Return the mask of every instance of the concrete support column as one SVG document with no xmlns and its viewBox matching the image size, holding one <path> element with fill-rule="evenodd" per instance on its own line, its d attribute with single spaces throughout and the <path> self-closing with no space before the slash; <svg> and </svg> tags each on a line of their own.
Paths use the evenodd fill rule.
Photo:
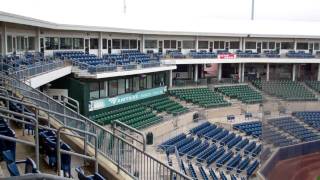
<svg viewBox="0 0 320 180">
<path fill-rule="evenodd" d="M 318 64 L 318 70 L 317 81 L 320 81 L 320 64 Z"/>
<path fill-rule="evenodd" d="M 242 73 L 241 74 L 242 67 L 241 69 L 242 65 L 243 64 L 239 63 L 238 70 L 238 82 L 241 83 L 241 79 Z"/>
<path fill-rule="evenodd" d="M 292 69 L 292 81 L 295 81 L 296 79 L 296 64 L 293 64 Z"/>
<path fill-rule="evenodd" d="M 241 78 L 241 82 L 244 82 L 245 78 L 244 79 L 245 67 L 245 63 L 243 63 L 242 66 Z"/>
<path fill-rule="evenodd" d="M 145 39 L 143 34 L 140 42 L 140 47 L 139 51 L 142 52 L 144 52 L 145 46 Z"/>
<path fill-rule="evenodd" d="M 198 64 L 195 64 L 194 69 L 194 81 L 197 82 L 198 80 Z"/>
<path fill-rule="evenodd" d="M 268 62 L 267 64 L 267 68 L 266 77 L 266 81 L 269 81 L 270 68 L 270 64 Z"/>
<path fill-rule="evenodd" d="M 188 67 L 188 78 L 192 79 L 192 65 L 189 64 Z"/>
<path fill-rule="evenodd" d="M 1 38 L 2 54 L 4 57 L 7 53 L 7 36 L 6 23 L 3 22 L 2 25 L 1 33 L 2 37 Z"/>
<path fill-rule="evenodd" d="M 297 41 L 298 40 L 294 39 L 294 51 L 298 50 L 297 49 Z"/>
<path fill-rule="evenodd" d="M 218 66 L 218 81 L 221 81 L 222 77 L 222 63 L 219 63 Z"/>
<path fill-rule="evenodd" d="M 102 32 L 99 32 L 98 47 L 98 57 L 101 58 L 102 58 L 102 44 L 103 46 L 102 39 Z"/>
<path fill-rule="evenodd" d="M 199 39 L 197 35 L 196 37 L 195 44 L 195 50 L 198 52 L 199 47 L 198 44 Z"/>
<path fill-rule="evenodd" d="M 171 69 L 169 72 L 169 88 L 171 88 L 173 83 L 173 74 Z"/>
<path fill-rule="evenodd" d="M 36 31 L 35 46 L 35 50 L 36 52 L 40 52 L 41 51 L 40 46 L 40 28 L 38 27 L 37 26 Z"/>
</svg>

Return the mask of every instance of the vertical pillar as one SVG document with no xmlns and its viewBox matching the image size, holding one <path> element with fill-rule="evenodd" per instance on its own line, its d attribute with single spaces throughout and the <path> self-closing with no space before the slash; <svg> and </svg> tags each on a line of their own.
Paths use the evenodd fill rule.
<svg viewBox="0 0 320 180">
<path fill-rule="evenodd" d="M 102 40 L 102 32 L 99 32 L 98 47 L 98 57 L 101 58 L 102 56 L 102 43 L 103 45 Z"/>
<path fill-rule="evenodd" d="M 189 64 L 187 70 L 188 68 L 188 80 L 189 78 L 192 79 L 192 66 L 193 65 Z"/>
<path fill-rule="evenodd" d="M 198 44 L 199 39 L 197 35 L 196 37 L 195 46 L 195 50 L 198 52 L 199 47 Z"/>
<path fill-rule="evenodd" d="M 140 49 L 139 50 L 140 52 L 144 52 L 145 46 L 145 39 L 143 34 L 142 37 L 140 41 Z"/>
<path fill-rule="evenodd" d="M 297 41 L 298 40 L 294 39 L 294 51 L 298 50 L 297 49 Z"/>
<path fill-rule="evenodd" d="M 267 68 L 266 77 L 266 81 L 269 81 L 269 75 L 270 69 L 270 65 L 271 64 L 267 63 Z"/>
<path fill-rule="evenodd" d="M 239 63 L 238 70 L 238 81 L 240 84 L 241 81 L 242 72 L 241 74 L 242 67 L 241 69 L 242 65 L 243 64 Z"/>
<path fill-rule="evenodd" d="M 35 50 L 36 52 L 40 52 L 41 51 L 40 44 L 40 27 L 37 27 L 36 30 L 36 36 L 34 44 L 35 42 Z"/>
<path fill-rule="evenodd" d="M 173 76 L 172 78 L 173 74 L 171 69 L 169 72 L 169 88 L 171 88 L 173 83 Z"/>
<path fill-rule="evenodd" d="M 2 35 L 1 40 L 2 50 L 2 54 L 4 57 L 7 53 L 7 36 L 6 23 L 3 22 L 2 25 L 1 33 Z"/>
<path fill-rule="evenodd" d="M 221 81 L 222 77 L 222 63 L 219 63 L 218 66 L 218 81 Z"/>
<path fill-rule="evenodd" d="M 320 81 L 320 64 L 318 64 L 318 72 L 317 81 Z"/>
<path fill-rule="evenodd" d="M 197 82 L 198 80 L 198 64 L 195 64 L 194 69 L 194 81 Z"/>
<path fill-rule="evenodd" d="M 296 64 L 293 64 L 292 69 L 293 67 L 292 72 L 292 81 L 295 81 L 296 77 Z"/>
<path fill-rule="evenodd" d="M 245 68 L 245 63 L 243 63 L 242 66 L 241 78 L 241 82 L 244 82 L 244 78 Z"/>
</svg>

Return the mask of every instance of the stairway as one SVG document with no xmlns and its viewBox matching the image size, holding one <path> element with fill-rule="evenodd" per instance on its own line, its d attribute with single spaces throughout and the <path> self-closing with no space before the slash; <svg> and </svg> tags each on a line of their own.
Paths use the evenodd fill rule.
<svg viewBox="0 0 320 180">
<path fill-rule="evenodd" d="M 301 86 L 302 85 L 308 90 L 313 93 L 318 100 L 320 100 L 320 93 L 316 91 L 310 87 L 304 82 L 300 82 Z"/>
</svg>

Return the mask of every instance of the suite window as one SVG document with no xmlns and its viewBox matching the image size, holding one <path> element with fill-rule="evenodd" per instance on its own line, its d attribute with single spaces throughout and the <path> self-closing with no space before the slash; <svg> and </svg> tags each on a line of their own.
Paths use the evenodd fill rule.
<svg viewBox="0 0 320 180">
<path fill-rule="evenodd" d="M 96 38 L 91 38 L 90 41 L 90 49 L 98 49 L 98 43 L 99 45 L 98 40 L 97 38 Z"/>
<path fill-rule="evenodd" d="M 125 79 L 119 79 L 118 82 L 118 96 L 120 94 L 124 94 L 125 92 Z"/>
<path fill-rule="evenodd" d="M 145 40 L 145 48 L 152 49 L 156 49 L 157 47 L 157 40 Z"/>
<path fill-rule="evenodd" d="M 248 49 L 256 49 L 256 42 L 246 42 L 245 44 L 245 48 Z"/>
<path fill-rule="evenodd" d="M 176 49 L 176 45 L 177 41 L 175 40 L 164 40 L 164 48 L 167 49 Z"/>
<path fill-rule="evenodd" d="M 103 39 L 102 42 L 102 49 L 107 49 L 107 39 Z"/>
<path fill-rule="evenodd" d="M 120 49 L 129 49 L 129 40 L 122 40 L 122 48 Z"/>
<path fill-rule="evenodd" d="M 112 49 L 120 49 L 120 39 L 113 39 L 112 42 Z"/>
<path fill-rule="evenodd" d="M 72 39 L 70 38 L 60 38 L 60 49 L 72 49 Z"/>
<path fill-rule="evenodd" d="M 225 49 L 225 45 L 224 47 L 225 43 L 224 41 L 214 41 L 214 49 Z"/>
<path fill-rule="evenodd" d="M 133 81 L 132 80 L 134 79 L 130 78 L 129 79 L 125 79 L 125 92 L 128 93 L 133 91 Z"/>
<path fill-rule="evenodd" d="M 46 49 L 49 50 L 58 50 L 59 48 L 59 38 L 55 37 L 46 37 L 45 40 Z"/>
<path fill-rule="evenodd" d="M 139 87 L 140 90 L 146 89 L 147 87 L 147 80 L 146 76 L 142 75 L 140 78 Z"/>
<path fill-rule="evenodd" d="M 137 40 L 130 40 L 130 49 L 137 49 Z"/>
<path fill-rule="evenodd" d="M 164 48 L 166 49 L 170 49 L 171 45 L 170 47 L 170 40 L 164 40 Z"/>
<path fill-rule="evenodd" d="M 106 83 L 102 81 L 102 82 L 99 83 L 100 87 L 99 86 L 100 98 L 103 98 L 107 96 L 106 88 L 105 84 Z"/>
<path fill-rule="evenodd" d="M 176 45 L 177 45 L 177 41 L 175 40 L 171 40 L 171 49 L 176 49 L 177 48 Z"/>
<path fill-rule="evenodd" d="M 297 43 L 297 49 L 300 50 L 308 50 L 308 43 Z"/>
<path fill-rule="evenodd" d="M 152 88 L 152 75 L 147 75 L 147 87 L 148 89 Z"/>
<path fill-rule="evenodd" d="M 281 49 L 294 49 L 294 42 L 281 42 Z"/>
<path fill-rule="evenodd" d="M 184 42 L 183 40 L 183 49 L 195 49 L 195 41 L 189 41 L 185 40 Z"/>
<path fill-rule="evenodd" d="M 139 77 L 133 77 L 133 90 L 134 92 L 139 91 Z"/>
<path fill-rule="evenodd" d="M 84 40 L 81 38 L 73 38 L 73 49 L 84 49 Z"/>
<path fill-rule="evenodd" d="M 314 50 L 319 50 L 319 43 L 314 43 Z"/>
<path fill-rule="evenodd" d="M 198 41 L 198 48 L 201 49 L 208 49 L 208 41 Z"/>
<path fill-rule="evenodd" d="M 269 49 L 268 46 L 268 42 L 263 42 L 262 45 L 262 49 Z"/>
<path fill-rule="evenodd" d="M 91 82 L 89 85 L 89 98 L 92 99 L 98 99 L 99 97 L 99 83 L 97 82 Z"/>
<path fill-rule="evenodd" d="M 12 52 L 12 47 L 13 49 L 12 44 L 12 36 L 7 36 L 7 50 L 8 52 Z"/>
<path fill-rule="evenodd" d="M 28 50 L 35 50 L 35 37 L 28 37 Z"/>
<path fill-rule="evenodd" d="M 108 92 L 110 97 L 116 96 L 118 93 L 118 81 L 116 80 L 112 80 L 108 81 Z"/>
<path fill-rule="evenodd" d="M 275 49 L 275 42 L 269 42 L 269 49 Z"/>
<path fill-rule="evenodd" d="M 23 36 L 17 36 L 17 51 L 24 51 L 25 49 L 25 44 L 24 40 L 25 40 Z"/>
<path fill-rule="evenodd" d="M 230 41 L 230 49 L 240 49 L 240 42 L 238 41 Z"/>
</svg>

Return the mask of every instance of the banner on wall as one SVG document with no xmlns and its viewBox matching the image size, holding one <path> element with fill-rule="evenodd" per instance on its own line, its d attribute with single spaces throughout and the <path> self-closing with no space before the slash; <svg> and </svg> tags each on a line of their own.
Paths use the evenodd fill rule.
<svg viewBox="0 0 320 180">
<path fill-rule="evenodd" d="M 164 87 L 160 87 L 146 90 L 140 91 L 133 93 L 129 93 L 125 94 L 110 98 L 99 99 L 97 100 L 89 101 L 89 111 L 92 111 L 97 110 L 116 105 L 122 104 L 147 98 L 155 96 L 164 94 L 167 90 L 167 88 L 165 85 Z"/>
<path fill-rule="evenodd" d="M 229 53 L 227 54 L 218 54 L 218 59 L 235 59 L 237 57 L 236 54 L 233 54 Z"/>
</svg>

